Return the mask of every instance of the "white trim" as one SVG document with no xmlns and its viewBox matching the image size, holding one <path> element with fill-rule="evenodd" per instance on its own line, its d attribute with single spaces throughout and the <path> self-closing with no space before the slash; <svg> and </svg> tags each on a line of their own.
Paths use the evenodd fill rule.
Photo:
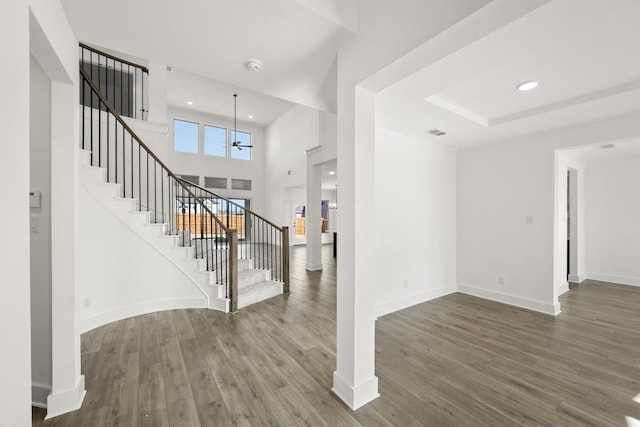
<svg viewBox="0 0 640 427">
<path fill-rule="evenodd" d="M 81 334 L 100 326 L 116 321 L 143 314 L 166 310 L 190 308 L 207 308 L 207 300 L 204 298 L 196 298 L 192 297 L 190 298 L 166 299 L 144 302 L 119 308 L 91 316 L 80 321 L 80 332 Z"/>
<path fill-rule="evenodd" d="M 370 402 L 380 396 L 378 392 L 378 378 L 375 376 L 357 386 L 352 386 L 335 370 L 333 377 L 333 384 L 332 391 L 348 406 L 353 410 L 355 410 Z"/>
<path fill-rule="evenodd" d="M 307 263 L 306 266 L 306 270 L 311 271 L 319 271 L 323 269 L 323 265 L 322 263 L 316 264 Z"/>
<path fill-rule="evenodd" d="M 45 418 L 47 420 L 66 413 L 80 409 L 84 398 L 86 394 L 85 386 L 84 375 L 80 375 L 78 382 L 74 388 L 53 394 L 54 393 L 49 394 L 47 401 L 47 414 Z"/>
<path fill-rule="evenodd" d="M 558 296 L 559 296 L 569 291 L 569 282 L 565 282 L 561 284 L 560 285 L 558 288 Z"/>
<path fill-rule="evenodd" d="M 577 275 L 569 274 L 568 278 L 569 282 L 574 283 L 582 283 L 587 278 L 586 275 L 582 274 L 583 275 Z"/>
<path fill-rule="evenodd" d="M 168 122 L 159 122 L 144 120 L 135 119 L 128 117 L 123 117 L 123 120 L 135 131 L 143 131 L 147 132 L 160 134 L 165 136 L 169 135 L 170 126 Z M 107 120 L 102 119 L 103 123 Z M 101 114 L 98 115 L 102 116 Z"/>
<path fill-rule="evenodd" d="M 621 276 L 617 275 L 602 273 L 586 272 L 586 278 L 589 279 L 608 282 L 619 284 L 634 286 L 640 286 L 640 278 L 636 277 Z"/>
<path fill-rule="evenodd" d="M 407 296 L 391 301 L 376 305 L 375 312 L 376 317 L 380 317 L 412 306 L 453 293 L 457 292 L 457 286 L 451 285 L 428 290 L 420 293 Z"/>
<path fill-rule="evenodd" d="M 318 152 L 322 150 L 323 148 L 323 146 L 322 145 L 318 145 L 311 148 L 305 150 L 305 153 L 308 157 L 309 156 Z"/>
<path fill-rule="evenodd" d="M 556 315 L 560 314 L 560 304 L 557 302 L 552 304 L 545 302 L 532 300 L 525 298 L 474 287 L 466 285 L 458 285 L 458 292 L 507 304 L 555 316 Z"/>
<path fill-rule="evenodd" d="M 31 388 L 32 390 L 32 406 L 40 408 L 47 408 L 47 400 L 48 396 L 51 392 L 52 388 L 50 384 L 35 383 L 34 381 Z"/>
</svg>

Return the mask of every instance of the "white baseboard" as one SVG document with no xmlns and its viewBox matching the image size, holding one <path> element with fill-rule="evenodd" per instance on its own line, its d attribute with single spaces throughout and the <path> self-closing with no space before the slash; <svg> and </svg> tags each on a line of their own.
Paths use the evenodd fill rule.
<svg viewBox="0 0 640 427">
<path fill-rule="evenodd" d="M 109 311 L 97 314 L 80 320 L 80 333 L 84 333 L 97 327 L 119 320 L 144 314 L 160 311 L 176 309 L 193 308 L 207 308 L 207 299 L 203 297 L 201 298 L 191 298 L 167 299 L 144 302 L 119 308 Z"/>
<path fill-rule="evenodd" d="M 322 263 L 317 264 L 313 264 L 307 263 L 304 265 L 306 266 L 306 270 L 313 271 L 319 271 L 323 269 L 323 267 Z"/>
<path fill-rule="evenodd" d="M 383 316 L 412 306 L 418 304 L 437 298 L 456 292 L 456 286 L 446 286 L 428 290 L 420 293 L 407 296 L 391 301 L 376 305 L 375 312 L 376 317 Z"/>
<path fill-rule="evenodd" d="M 333 376 L 333 384 L 332 391 L 348 406 L 353 410 L 355 410 L 370 402 L 380 396 L 378 390 L 378 378 L 374 376 L 360 385 L 352 386 L 336 371 Z"/>
<path fill-rule="evenodd" d="M 49 394 L 47 401 L 47 414 L 45 419 L 49 419 L 79 409 L 82 405 L 83 400 L 86 394 L 85 386 L 84 375 L 81 375 L 75 387 L 71 389 Z"/>
<path fill-rule="evenodd" d="M 568 278 L 569 282 L 574 283 L 580 283 L 586 280 L 586 275 L 582 274 L 581 275 L 577 275 L 569 274 Z"/>
<path fill-rule="evenodd" d="M 560 303 L 547 303 L 545 302 L 532 300 L 525 298 L 493 291 L 474 287 L 467 285 L 458 285 L 458 292 L 487 299 L 494 301 L 511 305 L 555 316 L 560 313 Z"/>
<path fill-rule="evenodd" d="M 620 284 L 634 286 L 640 286 L 640 278 L 636 277 L 631 277 L 602 273 L 586 272 L 586 278 L 594 280 L 602 281 Z"/>
<path fill-rule="evenodd" d="M 49 384 L 36 383 L 32 383 L 32 406 L 40 408 L 47 408 L 47 400 L 48 396 L 51 392 L 51 385 Z"/>
<path fill-rule="evenodd" d="M 569 282 L 563 282 L 558 288 L 558 296 L 559 296 L 569 291 Z"/>
</svg>

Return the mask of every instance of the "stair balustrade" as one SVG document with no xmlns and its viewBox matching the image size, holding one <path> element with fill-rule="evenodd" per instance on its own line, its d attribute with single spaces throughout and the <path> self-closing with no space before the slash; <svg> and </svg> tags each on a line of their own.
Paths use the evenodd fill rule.
<svg viewBox="0 0 640 427">
<path fill-rule="evenodd" d="M 273 280 L 283 282 L 283 293 L 289 293 L 289 232 L 288 227 L 279 227 L 263 217 L 228 199 L 188 181 L 178 178 L 183 186 L 189 189 L 200 200 L 211 209 L 226 227 L 237 232 L 238 244 L 238 258 L 243 259 L 252 259 L 254 263 L 254 268 L 271 270 Z M 202 240 L 211 239 L 210 235 L 202 225 L 202 221 L 194 217 L 191 230 Z"/>
<path fill-rule="evenodd" d="M 284 283 L 283 292 L 289 293 L 289 240 L 287 227 L 279 227 L 244 207 L 178 177 L 151 151 L 125 121 L 122 115 L 143 120 L 146 112 L 144 93 L 148 71 L 145 67 L 120 59 L 80 43 L 80 95 L 81 113 L 80 134 L 81 148 L 91 152 L 90 165 L 105 168 L 106 182 L 120 184 L 121 197 L 137 199 L 137 211 L 149 212 L 150 222 L 164 224 L 164 234 L 177 236 L 181 245 L 191 247 L 196 258 L 205 260 L 206 270 L 214 273 L 216 283 L 225 287 L 225 297 L 229 299 L 231 313 L 238 310 L 238 259 L 253 259 L 254 268 L 272 270 L 273 279 Z"/>
</svg>

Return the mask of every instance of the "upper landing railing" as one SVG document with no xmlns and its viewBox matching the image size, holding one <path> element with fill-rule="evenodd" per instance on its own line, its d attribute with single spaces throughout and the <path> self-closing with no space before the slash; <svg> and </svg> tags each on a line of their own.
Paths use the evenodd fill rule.
<svg viewBox="0 0 640 427">
<path fill-rule="evenodd" d="M 80 42 L 80 63 L 103 96 L 121 116 L 146 121 L 148 113 L 148 92 L 147 88 L 149 71 L 147 67 L 125 60 L 121 59 Z M 97 99 L 94 99 L 86 90 L 85 97 L 81 101 L 81 105 L 99 108 Z"/>
</svg>

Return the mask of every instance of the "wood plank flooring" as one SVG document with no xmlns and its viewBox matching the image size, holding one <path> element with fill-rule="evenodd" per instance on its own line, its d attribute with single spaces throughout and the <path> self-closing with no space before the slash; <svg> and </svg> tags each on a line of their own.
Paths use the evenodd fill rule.
<svg viewBox="0 0 640 427">
<path fill-rule="evenodd" d="M 335 360 L 335 263 L 329 246 L 323 248 L 323 272 L 306 272 L 304 247 L 292 250 L 292 292 L 249 307 L 232 316 L 205 309 L 163 311 L 127 319 L 92 330 L 82 336 L 82 370 L 86 377 L 87 396 L 80 411 L 42 422 L 43 411 L 34 409 L 34 425 L 55 426 L 520 426 L 626 426 L 640 417 L 640 388 L 640 288 L 590 281 L 573 287 L 561 299 L 563 313 L 556 318 L 457 293 L 380 318 L 376 325 L 376 366 L 381 397 L 358 411 L 351 411 L 330 392 Z"/>
</svg>

